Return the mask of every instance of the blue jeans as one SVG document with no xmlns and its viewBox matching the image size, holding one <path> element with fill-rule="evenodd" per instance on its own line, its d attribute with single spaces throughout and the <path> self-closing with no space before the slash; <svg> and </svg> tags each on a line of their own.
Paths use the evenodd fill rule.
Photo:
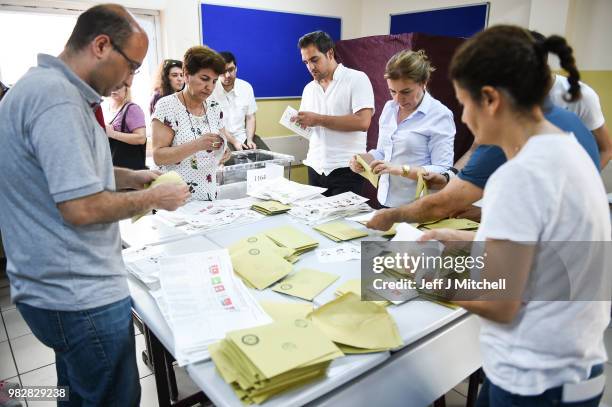
<svg viewBox="0 0 612 407">
<path fill-rule="evenodd" d="M 524 396 L 513 394 L 490 382 L 488 378 L 485 378 L 476 403 L 477 407 L 546 407 L 550 406 L 569 407 L 598 407 L 603 394 L 585 401 L 570 403 L 566 403 L 562 401 L 562 386 L 549 389 L 539 395 L 533 396 Z M 603 365 L 597 365 L 592 368 L 590 378 L 596 377 L 603 374 Z"/>
<path fill-rule="evenodd" d="M 140 385 L 136 361 L 134 331 L 131 316 L 131 297 L 102 307 L 79 311 L 54 311 L 36 308 L 22 303 L 17 304 L 18 309 L 35 336 L 44 344 L 55 351 L 58 386 L 69 386 L 69 401 L 57 403 L 60 407 L 84 406 L 125 407 L 138 406 L 140 401 Z"/>
</svg>

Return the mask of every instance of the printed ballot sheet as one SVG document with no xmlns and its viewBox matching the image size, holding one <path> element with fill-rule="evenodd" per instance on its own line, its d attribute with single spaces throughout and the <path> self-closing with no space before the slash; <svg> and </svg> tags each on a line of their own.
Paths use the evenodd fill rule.
<svg viewBox="0 0 612 407">
<path fill-rule="evenodd" d="M 175 342 L 175 356 L 180 366 L 209 358 L 208 345 L 225 337 L 226 333 L 234 330 L 248 328 L 272 322 L 272 320 L 251 296 L 241 281 L 234 276 L 228 250 L 219 250 L 175 256 L 170 256 L 160 259 L 160 273 L 161 291 Z"/>
<path fill-rule="evenodd" d="M 370 206 L 365 203 L 369 200 L 352 192 L 345 192 L 334 196 L 308 200 L 295 203 L 289 213 L 289 214 L 303 222 L 310 225 L 353 215 L 371 210 Z"/>
<path fill-rule="evenodd" d="M 280 119 L 279 123 L 288 129 L 299 135 L 308 139 L 310 138 L 312 132 L 312 128 L 308 127 L 304 129 L 295 123 L 297 122 L 292 122 L 290 119 L 298 115 L 298 111 L 291 106 L 287 106 Z"/>
</svg>

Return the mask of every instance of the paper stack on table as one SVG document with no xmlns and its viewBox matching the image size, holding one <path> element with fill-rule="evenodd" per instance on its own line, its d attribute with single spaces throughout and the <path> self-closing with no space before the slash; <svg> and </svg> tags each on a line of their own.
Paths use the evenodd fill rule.
<svg viewBox="0 0 612 407">
<path fill-rule="evenodd" d="M 240 245 L 239 247 L 232 250 L 231 259 L 234 271 L 244 280 L 246 284 L 259 290 L 263 290 L 281 279 L 287 275 L 292 271 L 292 263 L 286 260 L 281 252 L 275 249 L 271 249 L 262 246 L 258 247 L 251 247 L 247 245 Z"/>
<path fill-rule="evenodd" d="M 226 383 L 230 384 L 238 397 L 245 404 L 260 403 L 279 393 L 298 387 L 324 377 L 331 361 L 344 355 L 311 321 L 303 319 L 294 320 L 283 320 L 262 326 L 228 333 L 225 339 L 210 346 L 211 357 L 219 373 Z"/>
<path fill-rule="evenodd" d="M 251 209 L 256 211 L 264 215 L 268 216 L 280 214 L 284 213 L 290 210 L 291 206 L 283 204 L 277 201 L 272 200 L 268 201 L 264 201 L 256 203 L 251 206 Z"/>
<path fill-rule="evenodd" d="M 272 319 L 267 316 L 239 279 L 233 275 L 229 254 L 225 249 L 205 252 L 164 257 L 160 259 L 160 272 L 161 292 L 174 339 L 174 355 L 180 366 L 207 359 L 209 357 L 208 346 L 224 337 L 227 332 L 269 323 Z"/>
<path fill-rule="evenodd" d="M 313 224 L 354 215 L 358 213 L 371 211 L 370 206 L 365 203 L 369 200 L 352 192 L 345 192 L 334 196 L 298 202 L 294 204 L 289 212 L 289 214 L 308 224 Z"/>
<path fill-rule="evenodd" d="M 314 227 L 315 230 L 332 240 L 336 242 L 346 241 L 367 236 L 368 236 L 368 232 L 352 227 L 350 224 L 344 221 L 335 221 L 328 223 L 322 224 Z"/>
<path fill-rule="evenodd" d="M 273 252 L 282 257 L 293 264 L 297 259 L 297 252 L 293 249 L 281 246 L 280 246 L 263 233 L 250 236 L 240 240 L 233 244 L 229 248 L 230 256 L 235 253 L 242 251 L 247 251 L 251 249 L 257 249 L 261 252 Z"/>
<path fill-rule="evenodd" d="M 276 179 L 265 180 L 258 183 L 252 190 L 248 192 L 249 196 L 265 200 L 276 200 L 284 204 L 288 204 L 303 200 L 307 200 L 318 196 L 328 189 L 299 183 L 283 178 L 274 178 Z"/>
<path fill-rule="evenodd" d="M 355 294 L 350 292 L 318 308 L 310 314 L 310 318 L 315 326 L 321 330 L 330 339 L 337 344 L 344 353 L 364 353 L 384 351 L 400 347 L 403 343 L 394 320 L 386 308 L 367 301 L 363 301 Z"/>
<path fill-rule="evenodd" d="M 298 116 L 298 111 L 291 106 L 287 106 L 280 119 L 279 123 L 288 129 L 301 136 L 309 140 L 312 132 L 312 128 L 308 127 L 304 129 L 294 122 L 291 121 L 291 118 Z"/>
<path fill-rule="evenodd" d="M 250 197 L 235 199 L 226 199 L 211 201 L 203 201 L 193 200 L 180 207 L 175 211 L 158 210 L 156 215 L 165 222 L 173 226 L 177 226 L 187 224 L 189 219 L 192 218 L 209 213 L 217 211 L 221 208 L 229 210 L 248 209 L 259 201 L 258 199 Z"/>
<path fill-rule="evenodd" d="M 361 156 L 362 155 L 357 154 L 355 157 L 357 162 L 358 163 L 364 168 L 364 172 L 358 173 L 365 178 L 376 188 L 378 187 L 378 183 L 379 181 L 380 175 L 376 174 L 374 174 L 371 167 Z"/>
<path fill-rule="evenodd" d="M 123 258 L 127 271 L 143 283 L 150 289 L 159 289 L 159 262 L 160 258 L 165 256 L 163 247 L 159 246 L 145 246 L 140 248 L 129 248 L 122 251 Z"/>
<path fill-rule="evenodd" d="M 293 274 L 290 275 L 275 285 L 272 290 L 280 293 L 293 296 L 311 301 L 325 289 L 339 278 L 337 275 L 332 274 L 310 269 L 302 269 Z"/>
<path fill-rule="evenodd" d="M 291 226 L 282 226 L 275 228 L 266 230 L 263 233 L 277 244 L 281 246 L 293 249 L 296 253 L 300 255 L 317 247 L 319 242 L 305 233 Z"/>
</svg>

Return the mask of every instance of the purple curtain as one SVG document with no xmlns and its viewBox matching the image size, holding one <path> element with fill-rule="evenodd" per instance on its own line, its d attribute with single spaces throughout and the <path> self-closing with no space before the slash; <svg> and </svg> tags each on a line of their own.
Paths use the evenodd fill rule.
<svg viewBox="0 0 612 407">
<path fill-rule="evenodd" d="M 374 36 L 348 40 L 342 40 L 336 43 L 336 56 L 338 61 L 351 68 L 365 72 L 368 76 L 374 89 L 375 104 L 376 111 L 368 131 L 367 144 L 368 150 L 376 147 L 378 136 L 378 120 L 385 103 L 390 97 L 384 74 L 385 65 L 389 58 L 400 50 L 407 49 L 419 50 L 424 49 L 436 70 L 432 75 L 427 90 L 453 112 L 457 130 L 454 146 L 454 161 L 458 160 L 469 148 L 473 141 L 473 136 L 466 126 L 461 122 L 461 109 L 455 97 L 452 84 L 448 77 L 448 71 L 451 59 L 456 48 L 463 43 L 464 39 L 452 37 L 430 35 L 419 33 L 405 33 L 407 34 Z M 371 206 L 377 206 L 375 190 L 369 183 L 363 193 L 371 199 Z"/>
</svg>

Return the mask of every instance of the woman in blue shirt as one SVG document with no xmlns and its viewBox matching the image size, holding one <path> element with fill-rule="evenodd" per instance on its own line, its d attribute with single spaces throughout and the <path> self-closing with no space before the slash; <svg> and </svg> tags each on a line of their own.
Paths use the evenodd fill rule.
<svg viewBox="0 0 612 407">
<path fill-rule="evenodd" d="M 423 50 L 416 51 L 404 50 L 394 55 L 386 64 L 385 75 L 392 99 L 385 104 L 379 120 L 379 135 L 376 149 L 360 156 L 372 167 L 375 174 L 381 174 L 378 187 L 378 199 L 381 204 L 388 207 L 395 207 L 414 201 L 418 174 L 432 172 L 443 173 L 453 165 L 453 151 L 455 128 L 452 112 L 427 92 L 426 87 L 431 74 L 434 70 Z M 354 172 L 363 172 L 364 168 L 353 158 L 349 164 Z"/>
</svg>

